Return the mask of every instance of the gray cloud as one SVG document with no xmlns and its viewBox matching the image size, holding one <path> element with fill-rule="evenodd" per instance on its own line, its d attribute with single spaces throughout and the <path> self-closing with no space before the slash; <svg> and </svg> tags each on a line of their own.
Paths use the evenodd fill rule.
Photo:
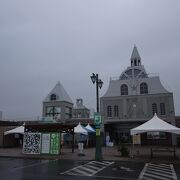
<svg viewBox="0 0 180 180">
<path fill-rule="evenodd" d="M 104 82 L 104 86 L 101 92 L 102 96 L 106 90 L 111 76 L 119 76 L 124 69 L 130 64 L 130 58 L 133 46 L 137 45 L 144 66 L 149 73 L 159 73 L 161 79 L 168 90 L 174 92 L 174 97 L 176 114 L 180 116 L 180 102 L 179 85 L 177 78 L 179 76 L 180 42 L 180 24 L 179 20 L 180 14 L 179 8 L 180 4 L 178 0 L 168 1 L 170 0 L 147 1 L 141 0 L 137 1 L 123 0 L 122 1 L 116 0 L 111 1 L 107 0 L 86 0 L 62 0 L 46 1 L 48 0 L 30 1 L 17 0 L 15 1 L 0 1 L 0 82 L 1 86 L 0 101 L 0 110 L 4 111 L 4 116 L 8 118 L 41 116 L 42 102 L 45 97 L 53 87 L 57 81 L 61 81 L 67 91 L 74 101 L 80 97 L 84 98 L 84 103 L 89 107 L 95 107 L 95 89 L 89 77 L 92 72 L 98 72 Z"/>
</svg>

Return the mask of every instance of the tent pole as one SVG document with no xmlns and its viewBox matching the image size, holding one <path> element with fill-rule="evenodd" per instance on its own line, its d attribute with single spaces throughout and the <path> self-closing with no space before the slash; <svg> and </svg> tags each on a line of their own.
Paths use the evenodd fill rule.
<svg viewBox="0 0 180 180">
<path fill-rule="evenodd" d="M 133 135 L 130 137 L 132 137 L 132 141 L 131 150 L 131 158 L 134 158 L 134 146 L 133 139 Z"/>
<path fill-rule="evenodd" d="M 74 127 L 72 131 L 72 137 L 73 135 L 72 140 L 72 153 L 74 153 L 74 143 L 75 139 L 74 132 Z"/>
</svg>

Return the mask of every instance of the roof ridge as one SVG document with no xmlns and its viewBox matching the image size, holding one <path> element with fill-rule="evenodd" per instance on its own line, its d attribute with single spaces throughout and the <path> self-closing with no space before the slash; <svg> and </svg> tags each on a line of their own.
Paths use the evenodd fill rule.
<svg viewBox="0 0 180 180">
<path fill-rule="evenodd" d="M 51 95 L 54 94 L 55 94 L 57 98 L 56 101 L 65 101 L 73 104 L 73 102 L 70 97 L 69 95 L 63 86 L 60 82 L 59 80 L 56 85 L 54 87 L 46 97 L 44 101 L 44 102 L 51 101 L 50 98 Z"/>
</svg>

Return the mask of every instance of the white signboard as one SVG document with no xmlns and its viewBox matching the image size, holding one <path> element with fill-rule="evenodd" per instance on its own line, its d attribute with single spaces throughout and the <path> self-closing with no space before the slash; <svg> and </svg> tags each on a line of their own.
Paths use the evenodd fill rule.
<svg viewBox="0 0 180 180">
<path fill-rule="evenodd" d="M 45 154 L 49 154 L 50 152 L 50 134 L 49 133 L 45 133 L 43 134 L 42 135 L 41 149 L 41 153 Z"/>
<path fill-rule="evenodd" d="M 133 144 L 141 144 L 141 137 L 138 133 L 138 135 L 133 135 Z"/>
</svg>

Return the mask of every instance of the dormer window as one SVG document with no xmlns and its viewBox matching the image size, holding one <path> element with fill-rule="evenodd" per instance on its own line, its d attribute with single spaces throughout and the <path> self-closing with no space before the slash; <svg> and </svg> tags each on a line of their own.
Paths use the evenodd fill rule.
<svg viewBox="0 0 180 180">
<path fill-rule="evenodd" d="M 57 98 L 56 94 L 51 94 L 50 99 L 52 101 L 56 100 Z"/>
<path fill-rule="evenodd" d="M 124 85 L 121 85 L 121 95 L 128 95 L 128 86 L 126 84 L 122 84 Z"/>
<path fill-rule="evenodd" d="M 141 83 L 140 86 L 140 94 L 148 94 L 148 87 L 147 83 Z"/>
</svg>

